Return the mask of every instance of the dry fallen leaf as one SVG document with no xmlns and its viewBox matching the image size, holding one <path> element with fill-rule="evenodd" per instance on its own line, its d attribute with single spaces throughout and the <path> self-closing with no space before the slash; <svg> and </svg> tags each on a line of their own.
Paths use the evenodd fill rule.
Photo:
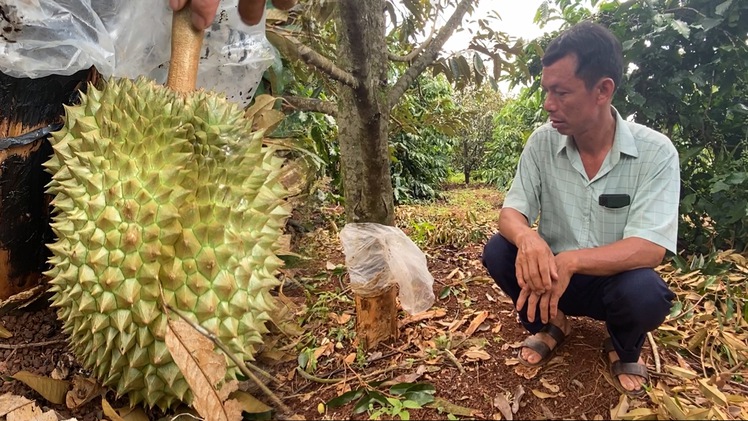
<svg viewBox="0 0 748 421">
<path fill-rule="evenodd" d="M 687 417 L 683 410 L 674 399 L 667 394 L 663 394 L 661 398 L 662 399 L 662 403 L 672 419 L 679 420 L 683 420 L 687 418 Z"/>
<path fill-rule="evenodd" d="M 48 401 L 55 404 L 65 404 L 65 397 L 70 387 L 70 383 L 66 381 L 56 380 L 49 377 L 37 375 L 26 371 L 19 371 L 12 376 L 13 378 L 22 382 L 37 392 Z"/>
<path fill-rule="evenodd" d="M 0 396 L 0 417 L 5 416 L 5 421 L 58 421 L 57 414 L 53 411 L 44 412 L 38 407 L 36 403 L 24 397 L 7 393 Z"/>
<path fill-rule="evenodd" d="M 495 334 L 500 332 L 500 331 L 502 327 L 502 323 L 500 321 L 498 322 L 497 322 L 491 330 L 491 332 Z"/>
<path fill-rule="evenodd" d="M 481 311 L 474 317 L 465 333 L 466 337 L 470 337 L 486 319 L 490 313 L 487 311 Z"/>
<path fill-rule="evenodd" d="M 628 398 L 625 394 L 621 394 L 619 398 L 618 404 L 610 410 L 611 420 L 621 420 L 623 416 L 627 414 L 629 407 L 629 403 Z"/>
<path fill-rule="evenodd" d="M 428 407 L 435 408 L 442 412 L 452 414 L 458 416 L 468 417 L 472 418 L 477 417 L 483 417 L 480 411 L 476 409 L 460 406 L 452 403 L 443 398 L 437 397 L 432 403 L 425 405 Z"/>
<path fill-rule="evenodd" d="M 469 360 L 490 360 L 492 356 L 485 351 L 474 347 L 464 352 L 463 356 Z"/>
<path fill-rule="evenodd" d="M 10 338 L 14 335 L 9 331 L 4 327 L 4 326 L 0 324 L 0 339 L 5 339 Z"/>
<path fill-rule="evenodd" d="M 515 374 L 516 374 L 524 378 L 529 380 L 535 378 L 539 372 L 542 366 L 531 367 L 519 364 L 514 367 Z"/>
<path fill-rule="evenodd" d="M 516 386 L 516 388 L 514 392 L 514 396 L 512 404 L 512 413 L 515 414 L 517 413 L 520 407 L 522 398 L 525 394 L 525 390 L 521 384 Z"/>
<path fill-rule="evenodd" d="M 102 394 L 103 390 L 96 380 L 92 378 L 88 378 L 77 375 L 72 379 L 72 389 L 67 392 L 65 400 L 66 406 L 70 409 L 77 409 L 90 401 L 94 398 Z"/>
<path fill-rule="evenodd" d="M 540 406 L 543 413 L 547 420 L 555 420 L 560 418 L 554 414 L 545 404 L 541 403 Z"/>
<path fill-rule="evenodd" d="M 335 313 L 328 313 L 329 317 L 336 323 L 340 325 L 344 325 L 345 324 L 352 318 L 351 314 L 345 313 L 339 315 Z"/>
<path fill-rule="evenodd" d="M 537 397 L 541 399 L 544 399 L 555 398 L 559 395 L 555 394 L 550 394 L 536 389 L 532 389 L 531 392 Z"/>
<path fill-rule="evenodd" d="M 664 368 L 668 371 L 675 375 L 684 379 L 689 380 L 693 379 L 699 376 L 698 373 L 694 372 L 690 370 L 675 366 L 669 365 L 665 365 Z"/>
<path fill-rule="evenodd" d="M 43 292 L 50 287 L 45 283 L 42 284 L 30 289 L 11 296 L 4 300 L 0 300 L 0 314 L 4 314 L 17 309 L 21 309 L 33 303 L 45 295 Z"/>
<path fill-rule="evenodd" d="M 226 376 L 226 358 L 213 350 L 213 343 L 183 320 L 168 320 L 165 341 L 174 361 L 181 371 L 193 392 L 193 406 L 200 415 L 212 421 L 239 421 L 243 419 L 239 402 L 233 399 L 228 399 L 229 394 L 238 388 L 238 383 L 234 381 L 223 385 L 219 391 L 214 386 Z"/>
<path fill-rule="evenodd" d="M 699 379 L 698 384 L 699 388 L 704 395 L 714 403 L 721 406 L 728 406 L 727 397 L 718 388 L 708 383 L 708 379 Z"/>
<path fill-rule="evenodd" d="M 27 398 L 9 393 L 4 393 L 6 394 L 0 395 L 0 417 L 4 416 L 11 412 L 12 412 L 21 407 L 29 404 L 34 402 Z"/>
<path fill-rule="evenodd" d="M 414 373 L 402 374 L 390 380 L 386 381 L 381 384 L 382 387 L 385 387 L 401 383 L 413 383 L 417 381 L 421 377 L 423 373 L 415 372 Z"/>
<path fill-rule="evenodd" d="M 446 315 L 446 309 L 436 309 L 410 315 L 403 318 L 399 323 L 399 327 L 401 328 L 409 324 L 424 320 L 438 318 L 442 317 Z"/>
<path fill-rule="evenodd" d="M 505 395 L 500 393 L 493 399 L 493 404 L 501 413 L 506 420 L 511 421 L 513 420 L 513 415 L 511 407 Z"/>
<path fill-rule="evenodd" d="M 543 377 L 540 378 L 540 383 L 547 389 L 552 393 L 557 393 L 561 390 L 559 386 L 552 383 L 550 381 Z"/>
<path fill-rule="evenodd" d="M 108 417 L 110 421 L 124 421 L 124 420 L 111 405 L 103 395 L 102 398 L 102 406 L 103 414 Z"/>
<path fill-rule="evenodd" d="M 257 416 L 257 414 L 265 414 L 270 415 L 272 408 L 248 393 L 241 391 L 233 391 L 230 396 L 232 399 L 236 399 L 240 403 L 241 411 Z"/>
</svg>

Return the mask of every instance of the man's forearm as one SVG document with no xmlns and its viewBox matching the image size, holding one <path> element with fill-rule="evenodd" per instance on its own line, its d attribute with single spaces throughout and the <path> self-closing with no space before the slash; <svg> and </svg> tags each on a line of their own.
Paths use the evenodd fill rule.
<svg viewBox="0 0 748 421">
<path fill-rule="evenodd" d="M 522 235 L 526 234 L 532 230 L 529 226 L 526 217 L 518 211 L 512 208 L 503 208 L 500 213 L 499 226 L 499 231 L 503 237 L 516 246 L 518 246 L 519 238 Z"/>
<path fill-rule="evenodd" d="M 572 250 L 560 253 L 558 257 L 571 259 L 571 268 L 573 273 L 597 276 L 607 276 L 639 268 L 654 268 L 662 262 L 665 254 L 665 248 L 642 238 L 634 237 L 629 237 L 604 246 L 577 250 Z"/>
</svg>

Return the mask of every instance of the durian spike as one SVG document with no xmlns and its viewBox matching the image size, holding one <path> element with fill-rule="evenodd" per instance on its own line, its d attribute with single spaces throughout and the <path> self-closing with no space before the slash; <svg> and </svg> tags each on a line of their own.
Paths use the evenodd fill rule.
<svg viewBox="0 0 748 421">
<path fill-rule="evenodd" d="M 173 13 L 172 28 L 171 53 L 167 84 L 168 87 L 176 92 L 185 93 L 194 91 L 196 86 L 199 59 L 202 46 L 204 31 L 196 29 L 192 24 L 190 2 L 188 1 L 185 7 Z"/>
</svg>

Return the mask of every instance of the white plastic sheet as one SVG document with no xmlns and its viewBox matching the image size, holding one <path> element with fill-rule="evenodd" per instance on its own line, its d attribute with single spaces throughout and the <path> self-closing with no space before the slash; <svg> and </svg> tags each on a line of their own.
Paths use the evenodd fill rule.
<svg viewBox="0 0 748 421">
<path fill-rule="evenodd" d="M 392 284 L 398 284 L 400 305 L 407 313 L 413 314 L 425 311 L 432 306 L 435 300 L 433 289 L 434 278 L 429 272 L 425 255 L 400 229 L 396 227 L 372 223 L 347 223 L 339 234 L 344 251 L 346 264 L 353 292 L 365 296 L 377 295 Z"/>
<path fill-rule="evenodd" d="M 168 70 L 172 12 L 166 0 L 0 0 L 0 71 L 10 76 L 36 78 L 54 74 L 69 75 L 92 66 L 105 76 L 135 78 L 144 74 L 164 84 Z M 198 77 L 198 87 L 223 93 L 229 98 L 246 106 L 253 95 L 264 72 L 276 58 L 276 53 L 264 34 L 265 20 L 252 27 L 242 23 L 237 12 L 237 0 L 221 0 L 217 19 L 206 31 Z"/>
</svg>

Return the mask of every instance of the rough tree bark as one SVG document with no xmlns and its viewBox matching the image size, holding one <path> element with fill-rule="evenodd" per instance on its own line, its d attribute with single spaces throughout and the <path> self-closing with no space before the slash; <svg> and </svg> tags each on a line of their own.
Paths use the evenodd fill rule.
<svg viewBox="0 0 748 421">
<path fill-rule="evenodd" d="M 51 180 L 43 165 L 53 152 L 46 135 L 60 126 L 64 105 L 76 100 L 78 89 L 85 89 L 86 81 L 93 80 L 98 76 L 93 69 L 78 72 L 70 76 L 51 76 L 37 79 L 13 78 L 0 73 L 0 300 L 43 283 L 42 272 L 47 269 L 48 250 L 46 245 L 54 239 L 49 222 L 50 198 L 45 192 L 46 184 Z"/>
<path fill-rule="evenodd" d="M 394 204 L 388 148 L 388 134 L 389 106 L 386 95 L 387 48 L 384 34 L 383 1 L 367 1 L 343 0 L 339 5 L 341 32 L 338 45 L 338 58 L 358 82 L 356 87 L 342 83 L 338 92 L 338 122 L 345 195 L 347 222 L 372 222 L 389 225 L 394 225 Z"/>
</svg>

